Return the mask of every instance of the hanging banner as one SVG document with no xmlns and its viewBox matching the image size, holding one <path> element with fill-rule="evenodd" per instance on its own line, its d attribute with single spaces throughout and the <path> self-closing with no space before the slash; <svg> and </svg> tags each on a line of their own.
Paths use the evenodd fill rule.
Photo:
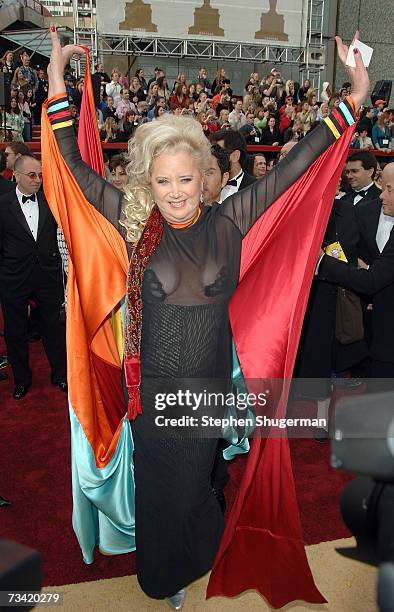
<svg viewBox="0 0 394 612">
<path fill-rule="evenodd" d="M 97 26 L 99 34 L 124 34 L 142 37 L 150 37 L 210 40 L 262 44 L 271 44 L 276 42 L 282 46 L 304 47 L 306 43 L 308 0 L 248 0 L 247 5 L 240 0 L 150 0 L 137 0 L 119 1 L 111 4 L 111 10 L 108 10 L 108 0 L 96 0 L 97 12 Z"/>
</svg>

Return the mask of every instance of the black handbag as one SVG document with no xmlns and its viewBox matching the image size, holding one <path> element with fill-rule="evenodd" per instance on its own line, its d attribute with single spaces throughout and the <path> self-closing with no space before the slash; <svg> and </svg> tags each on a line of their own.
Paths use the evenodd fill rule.
<svg viewBox="0 0 394 612">
<path fill-rule="evenodd" d="M 363 315 L 360 298 L 353 292 L 338 286 L 337 294 L 336 311 L 336 326 L 335 335 L 340 344 L 346 345 L 364 339 L 364 333 Z"/>
</svg>

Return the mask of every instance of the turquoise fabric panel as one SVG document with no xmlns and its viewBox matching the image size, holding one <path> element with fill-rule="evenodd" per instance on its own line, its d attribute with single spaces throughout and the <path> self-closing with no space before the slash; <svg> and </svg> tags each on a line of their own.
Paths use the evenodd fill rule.
<svg viewBox="0 0 394 612">
<path fill-rule="evenodd" d="M 135 489 L 132 455 L 134 447 L 130 425 L 126 416 L 124 419 L 116 450 L 109 464 L 103 468 L 97 468 L 93 451 L 70 404 L 72 476 L 73 514 L 73 527 L 80 545 L 85 563 L 90 564 L 94 561 L 94 550 L 97 544 L 102 551 L 112 554 L 124 554 L 135 550 L 135 505 L 134 501 Z"/>
<path fill-rule="evenodd" d="M 248 452 L 250 448 L 248 437 L 252 434 L 255 428 L 255 416 L 254 411 L 249 407 L 245 409 L 244 418 L 252 421 L 254 424 L 253 426 L 246 426 L 241 439 L 236 429 L 230 426 L 223 430 L 223 438 L 229 442 L 229 446 L 222 451 L 225 460 L 230 460 L 239 454 L 244 454 Z M 233 362 L 232 377 L 233 389 L 234 393 L 238 392 L 244 394 L 247 390 L 233 339 L 232 342 L 232 356 Z M 236 417 L 237 415 L 235 408 L 229 406 L 226 411 L 226 417 L 232 416 Z"/>
</svg>

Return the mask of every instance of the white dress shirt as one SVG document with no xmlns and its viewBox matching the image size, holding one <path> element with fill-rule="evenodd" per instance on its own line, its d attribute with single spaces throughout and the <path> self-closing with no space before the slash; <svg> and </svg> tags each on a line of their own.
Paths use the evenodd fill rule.
<svg viewBox="0 0 394 612">
<path fill-rule="evenodd" d="M 19 190 L 18 185 L 16 188 L 16 195 L 18 199 L 19 203 L 28 225 L 35 240 L 37 240 L 37 236 L 39 219 L 39 208 L 37 194 L 31 194 L 31 199 L 23 203 L 22 201 L 22 197 L 28 197 Z"/>
<path fill-rule="evenodd" d="M 391 231 L 394 225 L 394 217 L 389 216 L 384 214 L 382 206 L 379 220 L 378 227 L 376 235 L 376 242 L 380 252 L 382 252 L 390 236 Z"/>
<path fill-rule="evenodd" d="M 238 192 L 242 181 L 244 176 L 244 173 L 242 169 L 241 172 L 229 181 L 233 182 L 231 181 L 236 181 L 236 185 L 230 185 L 228 184 L 224 186 L 221 192 L 221 202 L 222 202 L 228 197 Z"/>
</svg>

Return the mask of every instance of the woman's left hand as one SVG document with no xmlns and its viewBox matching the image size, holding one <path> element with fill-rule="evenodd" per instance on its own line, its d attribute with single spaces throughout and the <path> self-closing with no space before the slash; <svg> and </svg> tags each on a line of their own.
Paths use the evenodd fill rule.
<svg viewBox="0 0 394 612">
<path fill-rule="evenodd" d="M 368 95 L 370 88 L 370 82 L 368 73 L 363 63 L 359 49 L 354 49 L 355 67 L 348 66 L 346 63 L 349 47 L 344 43 L 340 37 L 336 36 L 337 49 L 339 58 L 342 63 L 352 85 L 351 95 L 358 110 Z M 359 33 L 357 30 L 354 37 L 354 41 L 359 39 Z"/>
</svg>

